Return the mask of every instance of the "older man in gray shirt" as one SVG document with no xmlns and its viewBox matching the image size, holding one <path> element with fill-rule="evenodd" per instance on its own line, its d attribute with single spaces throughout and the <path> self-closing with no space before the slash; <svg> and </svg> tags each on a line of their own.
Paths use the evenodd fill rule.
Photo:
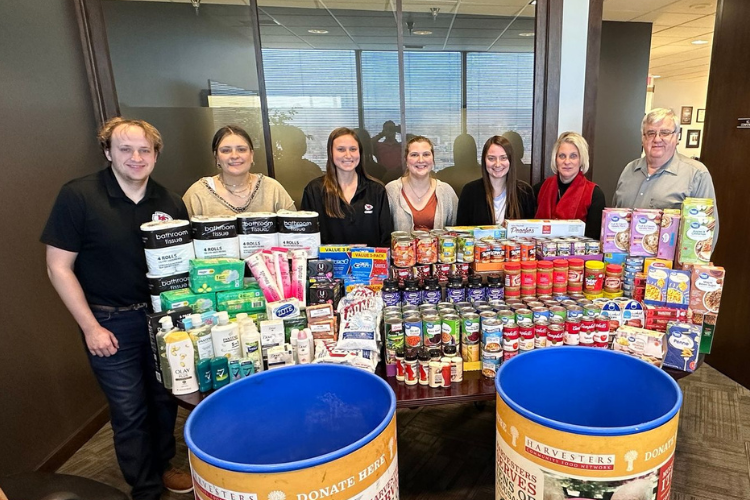
<svg viewBox="0 0 750 500">
<path fill-rule="evenodd" d="M 679 130 L 674 112 L 665 108 L 658 108 L 649 112 L 642 121 L 642 140 L 645 156 L 629 163 L 619 178 L 612 206 L 620 208 L 679 208 L 686 197 L 712 198 L 716 205 L 716 196 L 711 176 L 706 166 L 699 162 L 676 152 Z M 715 208 L 716 225 L 714 235 L 714 246 L 718 238 L 719 228 L 718 208 Z"/>
</svg>

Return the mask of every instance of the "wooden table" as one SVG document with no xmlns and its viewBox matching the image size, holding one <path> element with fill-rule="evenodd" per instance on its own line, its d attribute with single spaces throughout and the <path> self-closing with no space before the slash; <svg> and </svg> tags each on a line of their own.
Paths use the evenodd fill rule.
<svg viewBox="0 0 750 500">
<path fill-rule="evenodd" d="M 426 406 L 483 401 L 492 401 L 496 398 L 495 380 L 483 376 L 480 371 L 474 371 L 464 372 L 462 383 L 455 383 L 446 388 L 432 388 L 422 385 L 409 386 L 402 382 L 398 382 L 395 377 L 386 377 L 384 366 L 381 362 L 375 373 L 382 377 L 394 391 L 397 401 L 397 408 L 410 408 Z M 173 396 L 179 406 L 189 410 L 193 409 L 206 397 L 212 393 L 195 392 L 187 395 Z M 678 380 L 690 374 L 689 373 L 669 368 L 664 368 L 665 372 L 669 374 L 673 379 Z M 701 354 L 696 369 L 702 365 L 705 356 Z"/>
</svg>

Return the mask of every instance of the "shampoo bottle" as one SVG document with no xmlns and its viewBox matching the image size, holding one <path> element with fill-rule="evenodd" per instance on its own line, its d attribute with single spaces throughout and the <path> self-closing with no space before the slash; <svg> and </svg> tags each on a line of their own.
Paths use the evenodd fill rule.
<svg viewBox="0 0 750 500">
<path fill-rule="evenodd" d="M 169 362 L 167 358 L 167 347 L 164 339 L 165 335 L 174 329 L 172 319 L 170 316 L 165 316 L 159 320 L 160 328 L 156 336 L 156 340 L 158 349 L 160 370 L 162 375 L 162 383 L 166 389 L 171 390 L 172 386 L 171 372 L 170 371 Z"/>
<path fill-rule="evenodd" d="M 263 371 L 263 360 L 261 338 L 253 320 L 249 319 L 245 319 L 242 324 L 243 331 L 241 341 L 242 353 L 242 357 L 253 361 L 254 367 L 254 372 L 257 373 Z"/>
<path fill-rule="evenodd" d="M 180 395 L 187 394 L 198 391 L 198 385 L 196 373 L 195 357 L 193 344 L 187 332 L 180 330 L 172 330 L 164 336 L 167 352 L 167 358 L 169 363 L 172 380 L 172 392 L 176 395 Z"/>
<path fill-rule="evenodd" d="M 227 311 L 222 311 L 218 313 L 219 317 L 219 324 L 214 326 L 211 331 L 214 353 L 214 357 L 225 357 L 229 358 L 236 357 L 241 357 L 241 351 L 238 325 L 235 323 L 230 323 Z"/>
<path fill-rule="evenodd" d="M 196 365 L 201 360 L 214 358 L 214 351 L 210 326 L 204 325 L 200 314 L 191 315 L 192 328 L 188 332 L 189 335 L 194 346 L 195 354 L 195 359 Z"/>
</svg>

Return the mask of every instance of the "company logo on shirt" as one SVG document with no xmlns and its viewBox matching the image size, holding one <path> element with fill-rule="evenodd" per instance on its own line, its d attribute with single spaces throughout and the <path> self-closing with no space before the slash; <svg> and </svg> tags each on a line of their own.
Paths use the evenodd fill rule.
<svg viewBox="0 0 750 500">
<path fill-rule="evenodd" d="M 373 205 L 369 204 L 365 204 L 364 207 L 365 211 L 363 212 L 366 214 L 372 214 L 373 208 L 374 208 Z"/>
<path fill-rule="evenodd" d="M 166 213 L 159 211 L 157 211 L 152 214 L 152 221 L 168 221 L 173 220 L 172 216 Z"/>
</svg>

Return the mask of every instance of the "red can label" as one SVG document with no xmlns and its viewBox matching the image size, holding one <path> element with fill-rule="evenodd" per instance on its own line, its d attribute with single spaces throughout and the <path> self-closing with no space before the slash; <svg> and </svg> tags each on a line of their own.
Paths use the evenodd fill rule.
<svg viewBox="0 0 750 500">
<path fill-rule="evenodd" d="M 581 318 L 580 327 L 580 334 L 579 332 L 580 343 L 588 345 L 594 342 L 595 327 L 595 323 L 593 319 L 588 317 Z"/>
<path fill-rule="evenodd" d="M 602 348 L 607 349 L 608 347 L 608 342 L 602 342 L 604 343 L 599 342 L 595 342 L 593 346 L 594 347 L 598 348 Z"/>
<path fill-rule="evenodd" d="M 593 339 L 595 344 L 600 343 L 598 344 L 602 343 L 605 344 L 605 347 L 608 343 L 608 332 L 595 331 L 593 335 Z"/>
<path fill-rule="evenodd" d="M 610 328 L 610 322 L 608 317 L 601 315 L 595 318 L 595 330 L 598 332 L 609 332 Z"/>
<path fill-rule="evenodd" d="M 550 324 L 548 328 L 547 335 L 547 344 L 555 346 L 563 344 L 564 328 L 562 324 Z"/>
<path fill-rule="evenodd" d="M 565 322 L 565 329 L 563 341 L 565 345 L 578 345 L 580 341 L 580 321 L 573 320 L 569 320 Z"/>
<path fill-rule="evenodd" d="M 510 340 L 518 339 L 520 336 L 520 330 L 519 326 L 515 324 L 511 325 L 512 324 L 506 324 L 503 328 L 503 338 Z"/>
<path fill-rule="evenodd" d="M 515 351 L 504 351 L 503 356 L 503 360 L 507 362 L 509 360 L 518 355 L 518 351 L 517 350 Z"/>
</svg>

